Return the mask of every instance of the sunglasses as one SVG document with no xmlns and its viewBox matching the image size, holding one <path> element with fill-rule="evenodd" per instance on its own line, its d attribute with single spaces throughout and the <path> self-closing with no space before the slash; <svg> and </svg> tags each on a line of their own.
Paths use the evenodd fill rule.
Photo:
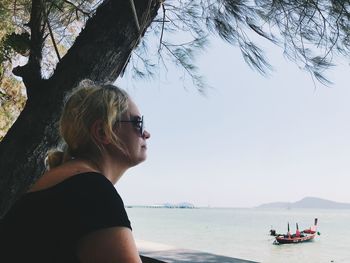
<svg viewBox="0 0 350 263">
<path fill-rule="evenodd" d="M 138 131 L 141 137 L 144 135 L 145 128 L 144 125 L 144 117 L 142 116 L 135 116 L 130 120 L 120 120 L 117 122 L 124 123 L 132 123 L 133 127 Z"/>
</svg>

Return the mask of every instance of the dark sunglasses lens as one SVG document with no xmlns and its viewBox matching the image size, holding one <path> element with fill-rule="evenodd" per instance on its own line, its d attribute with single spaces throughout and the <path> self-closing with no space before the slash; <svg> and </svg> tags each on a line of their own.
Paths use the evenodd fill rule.
<svg viewBox="0 0 350 263">
<path fill-rule="evenodd" d="M 140 131 L 140 135 L 143 136 L 144 132 L 144 118 L 142 115 L 140 123 L 140 129 L 139 127 Z"/>
<path fill-rule="evenodd" d="M 142 117 L 138 117 L 134 120 L 133 124 L 134 123 L 135 128 L 139 131 L 141 136 L 143 136 L 144 132 L 144 122 L 143 115 Z"/>
</svg>

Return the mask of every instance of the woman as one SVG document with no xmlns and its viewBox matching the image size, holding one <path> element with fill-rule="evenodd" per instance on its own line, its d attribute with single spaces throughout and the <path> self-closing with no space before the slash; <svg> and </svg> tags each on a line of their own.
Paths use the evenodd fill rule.
<svg viewBox="0 0 350 263">
<path fill-rule="evenodd" d="M 75 262 L 95 262 L 101 263 L 108 262 L 137 263 L 141 262 L 133 238 L 129 221 L 122 200 L 113 185 L 117 182 L 127 169 L 138 164 L 146 159 L 146 140 L 151 136 L 144 128 L 143 118 L 135 104 L 125 92 L 114 86 L 108 85 L 99 86 L 86 81 L 72 92 L 64 106 L 60 121 L 60 132 L 65 144 L 64 151 L 50 151 L 46 161 L 49 169 L 19 201 L 18 200 L 1 222 L 0 235 L 0 262 L 58 262 L 62 263 Z"/>
</svg>

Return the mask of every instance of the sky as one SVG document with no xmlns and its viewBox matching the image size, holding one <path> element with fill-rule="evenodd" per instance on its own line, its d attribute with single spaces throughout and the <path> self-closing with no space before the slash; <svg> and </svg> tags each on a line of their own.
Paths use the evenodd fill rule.
<svg viewBox="0 0 350 263">
<path fill-rule="evenodd" d="M 166 203 L 190 202 L 196 206 L 213 207 L 253 207 L 264 203 L 280 201 L 294 202 L 308 196 L 318 197 L 340 202 L 350 202 L 350 109 L 350 91 L 346 79 L 349 74 L 349 62 L 338 58 L 336 62 L 339 65 L 328 71 L 327 76 L 335 83 L 329 87 L 313 82 L 311 76 L 283 57 L 282 50 L 265 42 L 264 46 L 268 57 L 275 70 L 268 77 L 260 75 L 246 64 L 238 48 L 226 44 L 220 40 L 212 39 L 211 44 L 206 51 L 197 56 L 196 64 L 210 87 L 206 89 L 206 96 L 201 95 L 194 86 L 184 86 L 179 77 L 183 75 L 180 69 L 171 66 L 164 72 L 152 80 L 135 81 L 128 76 L 117 80 L 116 84 L 126 90 L 134 100 L 145 117 L 146 128 L 151 134 L 148 144 L 148 160 L 126 172 L 116 186 L 126 205 L 146 205 Z"/>
</svg>

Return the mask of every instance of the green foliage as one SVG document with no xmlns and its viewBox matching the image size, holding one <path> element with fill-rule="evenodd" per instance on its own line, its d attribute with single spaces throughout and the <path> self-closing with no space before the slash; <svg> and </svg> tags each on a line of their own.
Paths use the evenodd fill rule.
<svg viewBox="0 0 350 263">
<path fill-rule="evenodd" d="M 177 65 L 184 72 L 179 78 L 183 81 L 183 85 L 186 86 L 189 80 L 191 84 L 197 88 L 200 92 L 204 92 L 206 85 L 204 79 L 199 73 L 198 69 L 194 62 L 197 53 L 205 49 L 208 43 L 208 33 L 203 25 L 203 21 L 197 18 L 201 18 L 201 7 L 199 1 L 173 1 L 169 0 L 162 3 L 161 10 L 158 12 L 158 16 L 151 25 L 143 39 L 131 58 L 130 69 L 133 77 L 140 78 L 152 77 L 156 75 L 155 73 L 160 69 L 167 71 L 169 64 Z M 182 41 L 178 41 L 180 34 Z"/>
<path fill-rule="evenodd" d="M 324 76 L 324 70 L 332 65 L 331 61 L 334 54 L 349 55 L 350 27 L 349 1 L 303 0 L 254 0 L 166 0 L 161 2 L 161 8 L 157 17 L 149 29 L 146 37 L 141 40 L 141 44 L 131 58 L 130 69 L 135 78 L 143 78 L 155 76 L 156 71 L 160 68 L 166 68 L 169 62 L 178 65 L 183 68 L 185 74 L 190 77 L 198 88 L 202 89 L 204 84 L 199 74 L 194 62 L 196 52 L 205 49 L 209 34 L 213 34 L 240 49 L 242 55 L 249 66 L 263 74 L 269 73 L 271 66 L 266 58 L 262 48 L 255 43 L 256 36 L 264 38 L 280 46 L 287 58 L 293 61 L 312 74 L 320 81 L 326 84 L 327 80 Z M 59 56 L 63 56 L 73 43 L 77 35 L 89 17 L 93 16 L 96 9 L 104 0 L 42 0 L 42 10 L 44 18 L 43 30 L 45 37 L 43 53 L 43 75 L 48 76 L 52 73 Z M 11 59 L 17 54 L 27 55 L 29 41 L 28 28 L 25 24 L 30 20 L 31 0 L 19 0 L 15 1 L 3 0 L 0 6 L 0 16 L 7 26 L 0 25 L 6 29 L 7 40 L 0 36 L 0 62 Z M 179 42 L 177 37 L 179 33 L 185 41 Z M 48 33 L 51 28 L 52 35 Z"/>
<path fill-rule="evenodd" d="M 187 76 L 192 80 L 192 84 L 197 87 L 200 92 L 204 91 L 206 86 L 204 79 L 200 74 L 194 62 L 197 53 L 205 49 L 208 43 L 208 38 L 211 33 L 220 37 L 227 42 L 231 44 L 239 47 L 244 58 L 248 65 L 265 75 L 271 68 L 261 49 L 249 38 L 249 31 L 272 41 L 275 40 L 259 28 L 254 21 L 259 19 L 254 5 L 249 5 L 250 1 L 226 0 L 197 0 L 193 1 L 185 0 L 168 0 L 162 3 L 162 12 L 159 12 L 157 19 L 152 25 L 149 32 L 155 34 L 157 41 L 159 38 L 159 44 L 150 41 L 146 38 L 143 39 L 147 44 L 141 45 L 136 52 L 138 56 L 133 56 L 132 60 L 140 60 L 141 53 L 148 58 L 153 58 L 155 65 L 158 57 L 158 65 L 166 69 L 169 62 L 173 63 L 183 69 L 183 76 Z M 154 46 L 159 47 L 151 53 L 146 52 Z M 179 34 L 185 40 L 181 42 L 178 41 Z M 143 46 L 147 46 L 146 50 Z"/>
<path fill-rule="evenodd" d="M 28 24 L 31 15 L 32 1 L 28 0 L 1 0 L 0 5 L 0 103 L 1 107 L 0 112 L 0 140 L 2 139 L 23 108 L 26 100 L 23 83 L 13 76 L 12 71 L 13 64 L 17 64 L 18 60 L 29 55 L 30 49 L 30 28 Z M 41 12 L 44 17 L 44 23 L 42 28 L 45 40 L 43 52 L 44 58 L 42 62 L 43 71 L 43 75 L 50 75 L 58 60 L 54 51 L 54 44 L 63 55 L 72 44 L 75 38 L 88 17 L 91 16 L 101 0 L 83 0 L 79 1 L 53 0 L 47 1 L 43 0 Z M 53 38 L 49 38 L 49 24 L 53 33 Z"/>
<path fill-rule="evenodd" d="M 13 53 L 11 48 L 3 43 L 0 42 L 0 77 L 2 77 L 5 71 L 5 62 L 10 61 L 12 56 L 13 56 Z"/>
<path fill-rule="evenodd" d="M 14 32 L 8 35 L 7 35 L 3 45 L 8 49 L 11 49 L 16 52 L 23 56 L 27 56 L 29 55 L 30 41 L 30 36 L 28 32 L 24 32 L 20 34 L 14 33 Z"/>
<path fill-rule="evenodd" d="M 16 23 L 14 23 L 13 15 L 15 11 L 14 6 L 13 8 L 14 1 L 2 0 L 0 3 L 0 142 L 5 135 L 7 131 L 11 126 L 23 108 L 26 100 L 25 96 L 23 93 L 23 84 L 12 76 L 11 72 L 12 68 L 12 63 L 16 58 L 16 50 L 21 51 L 25 50 L 21 44 L 22 41 L 15 32 L 17 28 Z M 19 3 L 24 1 L 16 1 Z M 27 35 L 27 40 L 29 36 Z"/>
<path fill-rule="evenodd" d="M 0 82 L 1 86 L 0 91 L 0 142 L 6 134 L 8 130 L 12 125 L 14 121 L 15 121 L 22 110 L 24 106 L 26 101 L 26 97 L 23 93 L 23 83 L 19 81 L 12 77 L 3 77 Z"/>
<path fill-rule="evenodd" d="M 333 65 L 332 60 L 335 55 L 350 56 L 350 2 L 341 0 L 330 1 L 322 0 L 315 1 L 311 0 L 257 0 L 253 1 L 245 0 L 167 0 L 162 3 L 162 9 L 149 31 L 154 33 L 160 41 L 158 53 L 154 52 L 149 55 L 144 50 L 144 45 L 140 46 L 137 52 L 137 57 L 132 57 L 138 61 L 141 53 L 148 57 L 155 57 L 160 54 L 163 67 L 169 60 L 182 67 L 186 73 L 198 84 L 195 80 L 199 75 L 193 61 L 195 51 L 205 48 L 208 34 L 213 34 L 220 37 L 225 41 L 239 48 L 247 64 L 262 74 L 268 73 L 272 68 L 265 56 L 262 48 L 258 46 L 255 41 L 259 36 L 272 42 L 282 48 L 286 57 L 308 72 L 320 82 L 326 85 L 331 83 L 325 76 L 325 70 Z M 175 36 L 180 34 L 187 40 L 182 44 L 177 41 Z M 148 43 L 147 49 L 156 44 L 152 42 Z M 203 88 L 202 83 L 199 88 Z"/>
<path fill-rule="evenodd" d="M 11 17 L 8 4 L 9 4 L 9 1 L 3 1 L 5 2 L 0 2 L 0 79 L 5 74 L 6 68 L 5 62 L 11 59 L 11 58 L 13 54 L 11 48 L 4 42 L 6 42 L 6 38 L 8 33 L 13 31 L 13 27 L 11 21 Z"/>
<path fill-rule="evenodd" d="M 314 1 L 297 0 L 293 1 L 280 0 L 276 1 L 262 0 L 255 0 L 256 6 L 261 21 L 260 24 L 266 26 L 259 26 L 267 30 L 273 30 L 279 33 L 279 37 L 275 39 L 284 50 L 285 55 L 290 59 L 308 71 L 318 80 L 322 83 L 326 84 L 330 83 L 324 75 L 324 70 L 332 66 L 332 59 L 334 55 L 342 55 L 349 56 L 350 47 L 349 43 L 350 17 L 350 2 L 341 0 L 329 1 L 324 0 Z"/>
</svg>

